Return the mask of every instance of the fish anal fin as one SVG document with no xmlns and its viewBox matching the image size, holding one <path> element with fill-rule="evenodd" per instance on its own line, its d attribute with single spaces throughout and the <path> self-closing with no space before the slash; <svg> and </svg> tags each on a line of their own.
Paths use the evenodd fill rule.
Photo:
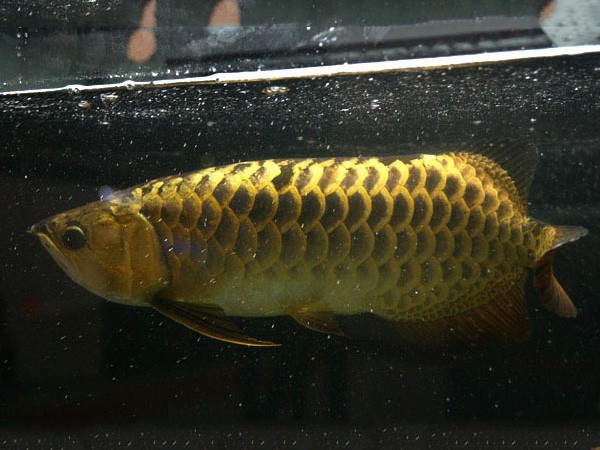
<svg viewBox="0 0 600 450">
<path fill-rule="evenodd" d="M 189 304 L 172 300 L 159 299 L 152 303 L 152 307 L 158 312 L 192 330 L 211 338 L 231 343 L 249 346 L 270 347 L 280 345 L 272 342 L 259 340 L 247 335 L 232 321 L 228 318 L 220 307 L 210 304 Z"/>
<path fill-rule="evenodd" d="M 474 347 L 483 348 L 524 341 L 530 336 L 531 328 L 525 296 L 525 276 L 521 276 L 513 286 L 506 289 L 490 300 L 471 309 L 454 315 L 430 320 L 400 321 L 393 323 L 400 335 L 417 346 L 436 349 L 446 349 L 459 350 Z"/>
<path fill-rule="evenodd" d="M 568 295 L 559 283 L 554 274 L 552 265 L 554 257 L 554 251 L 548 252 L 534 263 L 535 276 L 534 274 L 534 285 L 541 303 L 548 310 L 562 317 L 576 317 L 578 314 L 578 310 Z"/>
<path fill-rule="evenodd" d="M 331 311 L 316 311 L 306 308 L 290 308 L 285 312 L 289 315 L 297 322 L 301 325 L 313 331 L 341 336 L 346 338 L 350 338 L 341 328 L 334 315 Z"/>
</svg>

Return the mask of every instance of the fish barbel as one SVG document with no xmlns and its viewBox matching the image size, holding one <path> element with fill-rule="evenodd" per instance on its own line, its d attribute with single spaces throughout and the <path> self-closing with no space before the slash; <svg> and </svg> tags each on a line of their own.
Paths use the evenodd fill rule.
<svg viewBox="0 0 600 450">
<path fill-rule="evenodd" d="M 372 313 L 394 323 L 401 335 L 418 344 L 435 347 L 465 343 L 510 342 L 524 339 L 530 330 L 524 293 L 527 269 L 535 269 L 535 287 L 544 306 L 562 316 L 576 316 L 577 310 L 552 273 L 552 249 L 587 234 L 583 227 L 554 227 L 527 216 L 526 197 L 537 155 L 533 150 L 517 152 L 499 151 L 492 155 L 464 152 L 391 157 L 268 160 L 233 164 L 155 180 L 111 195 L 107 198 L 55 216 L 31 228 L 51 255 L 73 280 L 105 299 L 138 306 L 148 306 L 188 327 L 213 338 L 248 345 L 276 345 L 247 336 L 229 317 L 288 315 L 312 330 L 344 335 L 334 316 Z"/>
</svg>

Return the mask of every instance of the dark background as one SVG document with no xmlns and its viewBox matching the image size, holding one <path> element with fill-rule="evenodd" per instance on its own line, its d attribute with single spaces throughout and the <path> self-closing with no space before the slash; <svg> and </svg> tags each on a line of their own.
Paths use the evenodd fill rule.
<svg viewBox="0 0 600 450">
<path fill-rule="evenodd" d="M 600 347 L 598 287 L 600 164 L 600 56 L 595 53 L 473 66 L 359 75 L 223 84 L 217 83 L 127 90 L 101 88 L 106 79 L 94 79 L 98 89 L 80 93 L 65 91 L 0 95 L 0 256 L 0 420 L 4 445 L 75 446 L 157 446 L 223 448 L 345 447 L 349 448 L 491 446 L 514 442 L 518 448 L 591 446 L 600 443 Z M 529 342 L 504 348 L 449 354 L 425 351 L 402 342 L 383 321 L 369 316 L 346 318 L 341 322 L 356 338 L 349 341 L 304 330 L 287 317 L 237 320 L 252 335 L 284 344 L 271 350 L 240 347 L 203 338 L 151 311 L 112 304 L 86 292 L 66 277 L 26 229 L 47 216 L 96 199 L 99 186 L 125 187 L 151 178 L 239 160 L 288 156 L 377 155 L 469 148 L 506 140 L 536 144 L 541 153 L 530 197 L 532 216 L 554 223 L 583 225 L 591 235 L 559 250 L 554 271 L 580 311 L 578 319 L 561 319 L 542 309 L 531 291 L 528 296 L 534 331 Z M 302 50 L 304 60 L 313 62 L 360 61 L 362 52 L 345 48 L 322 53 Z M 160 62 L 161 69 L 196 66 L 196 74 L 204 74 L 202 61 L 189 56 Z M 236 55 L 220 63 L 240 67 L 258 63 L 255 58 Z M 286 86 L 285 94 L 266 95 L 265 87 Z M 440 49 L 427 40 L 423 46 L 435 56 Z M 75 78 L 73 82 L 91 84 L 92 78 Z M 259 64 L 276 64 L 267 54 Z M 385 47 L 394 52 L 405 51 L 407 47 Z M 528 33 L 540 42 L 539 30 Z M 297 60 L 293 51 L 282 59 Z"/>
</svg>

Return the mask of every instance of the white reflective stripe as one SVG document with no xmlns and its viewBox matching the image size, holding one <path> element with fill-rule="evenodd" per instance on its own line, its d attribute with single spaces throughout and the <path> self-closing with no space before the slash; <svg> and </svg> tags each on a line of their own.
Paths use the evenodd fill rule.
<svg viewBox="0 0 600 450">
<path fill-rule="evenodd" d="M 543 58 L 600 53 L 600 45 L 580 45 L 582 46 L 559 47 L 472 54 L 375 62 L 331 65 L 326 66 L 224 73 L 219 73 L 206 76 L 148 81 L 137 82 L 129 80 L 118 83 L 95 85 L 70 85 L 58 88 L 38 89 L 1 92 L 0 96 L 35 94 L 39 93 L 62 92 L 68 93 L 113 90 L 125 90 L 137 88 L 168 87 L 186 85 L 242 83 L 264 81 L 281 81 L 289 79 L 309 78 L 380 73 L 398 71 L 445 69 L 456 67 Z"/>
</svg>

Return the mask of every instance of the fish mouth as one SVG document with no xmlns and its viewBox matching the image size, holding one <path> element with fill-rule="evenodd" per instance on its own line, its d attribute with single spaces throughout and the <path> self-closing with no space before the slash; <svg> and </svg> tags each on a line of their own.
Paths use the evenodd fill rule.
<svg viewBox="0 0 600 450">
<path fill-rule="evenodd" d="M 47 229 L 45 222 L 41 222 L 32 226 L 27 229 L 27 233 L 32 234 L 39 236 L 43 234 L 46 235 L 48 230 Z"/>
<path fill-rule="evenodd" d="M 29 228 L 28 232 L 37 236 L 39 239 L 42 245 L 61 269 L 65 272 L 73 279 L 78 282 L 79 278 L 77 271 L 69 264 L 69 260 L 61 250 L 54 242 L 48 233 L 47 225 L 43 224 L 37 224 Z"/>
<path fill-rule="evenodd" d="M 44 232 L 38 230 L 34 230 L 33 227 L 30 230 L 31 233 L 36 235 L 40 240 L 40 241 L 44 247 L 58 262 L 58 258 L 62 259 L 66 259 L 65 257 L 50 237 L 49 235 Z"/>
<path fill-rule="evenodd" d="M 27 231 L 30 234 L 37 236 L 44 247 L 58 262 L 58 258 L 62 259 L 66 259 L 59 248 L 54 242 L 50 236 L 49 230 L 47 226 L 43 221 L 30 227 Z"/>
</svg>

